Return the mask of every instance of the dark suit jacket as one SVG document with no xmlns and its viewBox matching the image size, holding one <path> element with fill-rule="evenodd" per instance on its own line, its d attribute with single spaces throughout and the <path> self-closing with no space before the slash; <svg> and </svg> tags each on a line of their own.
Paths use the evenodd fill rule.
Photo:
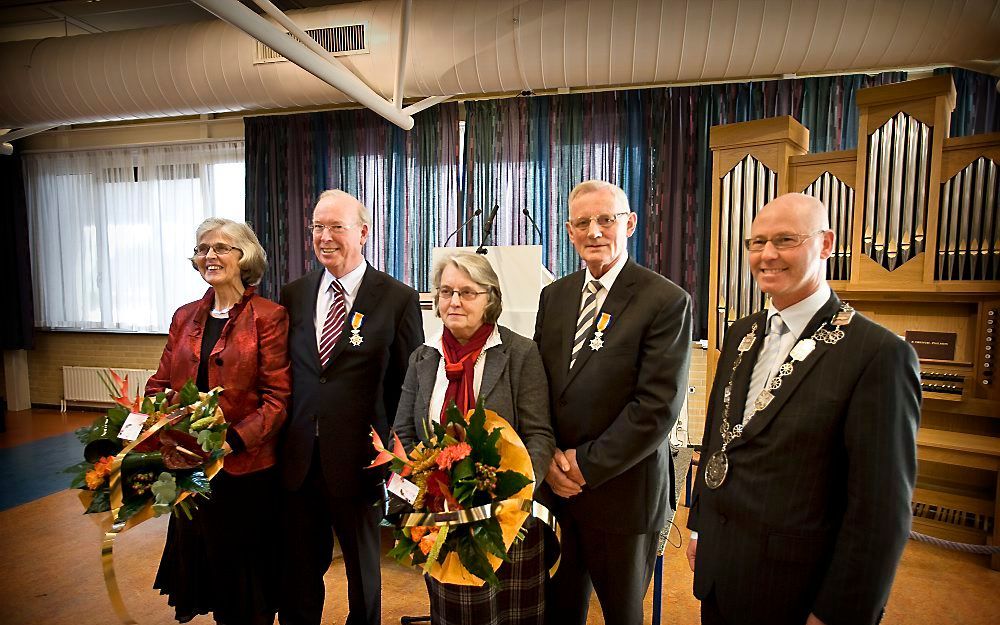
<svg viewBox="0 0 1000 625">
<path fill-rule="evenodd" d="M 725 482 L 715 491 L 704 486 L 704 470 L 710 455 L 719 449 L 723 396 L 741 341 L 756 322 L 757 338 L 734 376 L 730 416 L 741 420 L 753 366 L 763 340 L 765 310 L 735 322 L 727 332 L 709 403 L 701 463 L 687 526 L 699 532 L 694 584 L 695 595 L 702 600 L 714 589 L 722 613 L 740 616 L 733 623 L 802 624 L 811 611 L 829 625 L 874 624 L 887 600 L 895 569 L 908 535 L 911 518 L 910 503 L 915 474 L 915 439 L 920 413 L 920 384 L 917 358 L 911 347 L 892 333 L 857 313 L 845 329 L 846 337 L 834 346 L 821 343 L 806 360 L 796 363 L 769 406 L 757 414 L 727 452 L 730 467 Z M 841 303 L 835 293 L 808 325 L 802 338 L 808 337 L 837 311 Z"/>
<path fill-rule="evenodd" d="M 289 284 L 282 290 L 281 301 L 290 314 L 289 351 L 292 367 L 292 393 L 289 423 L 280 449 L 283 485 L 294 491 L 302 485 L 311 464 L 318 425 L 322 470 L 330 495 L 338 497 L 374 497 L 380 493 L 381 473 L 365 468 L 374 456 L 369 430 L 373 426 L 383 438 L 388 432 L 389 420 L 395 414 L 409 355 L 424 340 L 418 296 L 413 289 L 368 265 L 343 331 L 334 348 L 328 366 L 321 368 L 316 340 L 314 316 L 320 281 L 324 270 L 317 270 Z M 350 320 L 356 311 L 365 315 L 360 331 L 363 341 L 357 348 L 350 344 Z"/>
<path fill-rule="evenodd" d="M 689 294 L 670 281 L 628 259 L 600 310 L 613 316 L 603 336 L 604 345 L 598 352 L 589 348 L 589 339 L 571 372 L 569 363 L 586 271 L 582 269 L 547 286 L 541 294 L 534 338 L 539 347 L 550 385 L 550 404 L 558 449 L 576 449 L 578 462 L 587 484 L 581 494 L 568 499 L 552 498 L 562 514 L 571 514 L 578 524 L 614 533 L 638 534 L 661 530 L 673 505 L 669 498 L 670 451 L 667 439 L 686 398 L 691 345 L 691 315 Z"/>
<path fill-rule="evenodd" d="M 496 345 L 486 351 L 479 397 L 484 399 L 486 408 L 495 412 L 508 421 L 522 439 L 530 455 L 537 485 L 543 481 L 552 457 L 555 443 L 548 408 L 548 388 L 537 348 L 532 341 L 500 325 L 501 345 Z M 426 441 L 425 432 L 432 432 L 428 419 L 429 406 L 441 358 L 440 351 L 423 344 L 411 355 L 393 428 L 408 450 L 420 439 Z"/>
<path fill-rule="evenodd" d="M 241 475 L 275 466 L 278 433 L 286 418 L 290 384 L 289 365 L 287 351 L 288 316 L 284 308 L 255 294 L 253 287 L 248 287 L 240 301 L 234 306 L 217 342 L 213 348 L 208 366 L 209 387 L 223 386 L 219 401 L 226 420 L 239 437 L 244 449 L 225 457 L 224 469 L 228 474 Z M 214 290 L 210 287 L 202 299 L 180 307 L 173 316 L 167 341 L 157 371 L 147 382 L 145 393 L 148 397 L 166 389 L 180 390 L 188 380 L 196 381 L 201 358 L 201 349 L 204 325 L 214 301 Z"/>
</svg>

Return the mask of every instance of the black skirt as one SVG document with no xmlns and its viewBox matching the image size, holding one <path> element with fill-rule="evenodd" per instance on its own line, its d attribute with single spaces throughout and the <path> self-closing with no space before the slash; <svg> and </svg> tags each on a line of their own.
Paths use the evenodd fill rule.
<svg viewBox="0 0 1000 625">
<path fill-rule="evenodd" d="M 277 490 L 277 474 L 273 468 L 243 476 L 233 476 L 221 471 L 211 482 L 212 492 L 210 500 L 199 496 L 191 521 L 182 513 L 170 517 L 166 543 L 153 587 L 168 596 L 168 604 L 175 608 L 176 621 L 186 623 L 198 615 L 211 612 L 219 625 L 272 625 L 277 606 L 276 547 L 277 517 L 267 502 Z"/>
</svg>

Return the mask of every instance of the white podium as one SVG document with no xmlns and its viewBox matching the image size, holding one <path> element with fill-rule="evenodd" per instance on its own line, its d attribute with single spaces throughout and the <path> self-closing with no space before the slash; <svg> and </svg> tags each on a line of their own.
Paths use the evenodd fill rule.
<svg viewBox="0 0 1000 625">
<path fill-rule="evenodd" d="M 554 277 L 544 266 L 542 260 L 542 247 L 537 245 L 521 245 L 517 246 L 486 246 L 486 257 L 499 277 L 503 306 L 499 323 L 524 336 L 532 338 L 540 292 L 542 288 L 553 281 Z M 441 332 L 441 320 L 435 316 L 433 310 L 423 310 L 424 336 L 433 336 Z M 460 251 L 475 253 L 478 247 L 435 247 L 432 251 L 432 268 L 443 256 Z"/>
</svg>

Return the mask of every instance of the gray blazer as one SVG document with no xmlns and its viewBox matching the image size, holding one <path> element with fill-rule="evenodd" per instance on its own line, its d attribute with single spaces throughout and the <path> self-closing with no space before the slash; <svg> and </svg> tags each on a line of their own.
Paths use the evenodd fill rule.
<svg viewBox="0 0 1000 625">
<path fill-rule="evenodd" d="M 530 455 L 537 485 L 542 484 L 554 452 L 555 442 L 549 411 L 548 386 L 540 355 L 534 342 L 502 326 L 498 326 L 501 344 L 487 349 L 479 397 L 485 398 L 485 408 L 494 411 L 508 421 L 520 436 Z M 421 345 L 411 354 L 393 427 L 408 450 L 430 430 L 428 415 L 431 395 L 433 391 L 441 356 L 437 350 L 427 345 Z"/>
</svg>

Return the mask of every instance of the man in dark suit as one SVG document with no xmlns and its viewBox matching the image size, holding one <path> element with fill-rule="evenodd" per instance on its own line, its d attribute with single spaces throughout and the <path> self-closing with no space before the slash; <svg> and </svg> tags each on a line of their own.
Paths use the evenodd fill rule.
<svg viewBox="0 0 1000 625">
<path fill-rule="evenodd" d="M 380 534 L 382 474 L 365 468 L 373 456 L 369 433 L 373 426 L 385 440 L 390 420 L 396 411 L 410 353 L 424 341 L 417 292 L 367 264 L 362 254 L 372 220 L 362 202 L 342 191 L 325 191 L 318 200 L 310 227 L 316 256 L 323 267 L 285 286 L 280 300 L 290 314 L 289 353 L 292 369 L 291 415 L 280 451 L 284 496 L 284 555 L 279 613 L 281 625 L 319 625 L 325 596 L 323 577 L 331 562 L 334 532 L 342 552 L 348 581 L 349 624 L 379 624 L 381 619 Z"/>
<path fill-rule="evenodd" d="M 587 268 L 556 281 L 542 290 L 534 338 L 539 347 L 548 378 L 557 449 L 546 478 L 549 499 L 562 525 L 562 563 L 549 584 L 545 608 L 550 623 L 585 624 L 592 590 L 596 590 L 607 624 L 637 624 L 642 621 L 644 596 L 652 575 L 658 535 L 671 513 L 669 434 L 685 401 L 691 346 L 690 298 L 687 293 L 662 276 L 639 266 L 627 256 L 627 239 L 634 233 L 637 219 L 622 189 L 603 181 L 587 181 L 574 188 L 569 197 L 569 217 L 565 229 Z"/>
<path fill-rule="evenodd" d="M 786 194 L 770 202 L 757 215 L 746 243 L 752 275 L 763 292 L 771 297 L 767 309 L 735 322 L 727 331 L 709 403 L 702 456 L 688 523 L 693 532 L 687 555 L 694 571 L 694 593 L 702 602 L 702 622 L 711 624 L 828 625 L 869 625 L 879 621 L 910 526 L 920 394 L 918 361 L 912 348 L 893 333 L 855 312 L 831 291 L 825 280 L 825 263 L 835 243 L 824 205 L 810 195 Z"/>
</svg>

